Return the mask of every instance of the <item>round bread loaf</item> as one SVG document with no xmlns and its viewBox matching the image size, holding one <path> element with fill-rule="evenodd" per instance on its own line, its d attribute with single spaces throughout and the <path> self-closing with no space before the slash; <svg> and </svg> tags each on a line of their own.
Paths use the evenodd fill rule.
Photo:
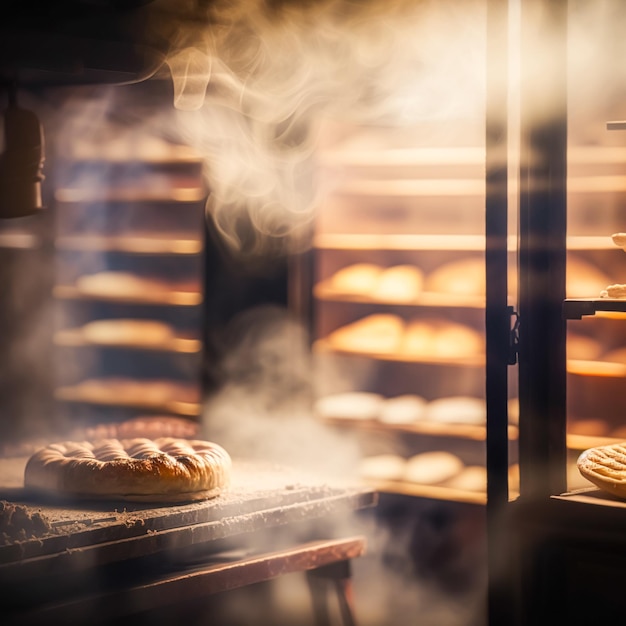
<svg viewBox="0 0 626 626">
<path fill-rule="evenodd" d="M 316 401 L 314 409 L 319 416 L 329 418 L 336 418 L 361 420 L 375 419 L 378 415 L 384 399 L 382 395 L 370 392 L 345 392 L 330 395 L 320 398 Z"/>
<path fill-rule="evenodd" d="M 372 314 L 345 326 L 339 328 L 329 335 L 328 340 L 334 348 L 348 351 L 378 353 L 393 353 L 397 351 L 404 331 L 404 323 L 401 317 L 394 314 L 379 313 Z"/>
<path fill-rule="evenodd" d="M 369 295 L 374 290 L 384 268 L 377 265 L 369 263 L 358 263 L 343 268 L 337 271 L 330 279 L 330 286 L 336 291 L 347 294 L 362 295 Z"/>
<path fill-rule="evenodd" d="M 104 320 L 95 320 L 86 324 L 82 328 L 82 334 L 87 341 L 100 344 L 119 344 L 150 345 L 163 343 L 172 339 L 173 331 L 170 325 L 160 321 L 147 319 L 143 320 L 135 319 L 106 319 Z"/>
<path fill-rule="evenodd" d="M 600 293 L 601 297 L 616 298 L 622 298 L 626 297 L 626 284 L 612 284 L 603 289 Z"/>
<path fill-rule="evenodd" d="M 386 302 L 408 303 L 416 301 L 422 289 L 424 276 L 422 270 L 415 266 L 406 264 L 402 265 L 393 266 L 383 271 L 372 294 L 374 298 Z"/>
<path fill-rule="evenodd" d="M 452 453 L 445 451 L 431 451 L 415 455 L 411 457 L 407 460 L 404 475 L 404 480 L 421 484 L 438 484 L 450 479 L 461 471 L 464 467 L 462 460 Z"/>
<path fill-rule="evenodd" d="M 487 474 L 486 467 L 477 465 L 465 467 L 461 472 L 446 483 L 446 486 L 466 491 L 479 492 L 486 490 L 487 480 Z"/>
<path fill-rule="evenodd" d="M 63 442 L 51 444 L 41 449 L 30 457 L 25 467 L 24 482 L 26 488 L 52 495 L 78 498 L 171 503 L 210 499 L 218 495 L 229 485 L 231 470 L 231 457 L 222 447 L 212 442 L 165 437 L 152 440 L 145 438 L 123 439 L 105 439 L 93 442 Z"/>
<path fill-rule="evenodd" d="M 620 443 L 587 449 L 578 457 L 577 466 L 581 475 L 603 491 L 622 498 L 626 496 L 626 443 Z"/>
<path fill-rule="evenodd" d="M 431 358 L 452 359 L 469 357 L 479 355 L 484 349 L 484 344 L 479 332 L 468 326 L 451 321 L 436 319 L 418 319 L 408 323 L 403 338 L 402 344 L 404 353 L 420 358 Z"/>
<path fill-rule="evenodd" d="M 406 460 L 402 457 L 398 455 L 389 453 L 371 456 L 362 459 L 359 466 L 359 472 L 362 477 L 366 479 L 379 480 L 398 480 L 402 478 L 405 470 Z"/>
<path fill-rule="evenodd" d="M 445 263 L 436 268 L 425 277 L 424 291 L 461 296 L 486 296 L 486 271 L 484 257 L 467 257 Z M 517 291 L 517 269 L 513 266 L 508 268 L 507 277 L 509 294 Z"/>
<path fill-rule="evenodd" d="M 426 278 L 425 289 L 432 292 L 460 295 L 484 295 L 486 289 L 485 266 L 483 258 L 464 258 L 443 264 L 431 272 Z"/>
<path fill-rule="evenodd" d="M 623 249 L 626 249 L 626 233 L 620 232 L 618 233 L 614 233 L 611 237 L 614 244 L 619 247 Z"/>
<path fill-rule="evenodd" d="M 388 424 L 410 424 L 422 419 L 427 402 L 425 398 L 415 394 L 405 394 L 398 396 L 389 398 L 382 404 L 378 418 L 382 422 Z"/>
<path fill-rule="evenodd" d="M 484 424 L 486 419 L 486 404 L 484 399 L 468 396 L 452 396 L 433 399 L 425 409 L 425 418 L 431 421 L 443 423 L 476 424 Z"/>
<path fill-rule="evenodd" d="M 80 276 L 76 281 L 76 286 L 81 292 L 89 295 L 122 296 L 134 295 L 143 291 L 141 290 L 164 290 L 165 286 L 163 282 L 157 280 L 144 278 L 128 272 L 118 271 L 104 271 L 98 273 Z"/>
</svg>

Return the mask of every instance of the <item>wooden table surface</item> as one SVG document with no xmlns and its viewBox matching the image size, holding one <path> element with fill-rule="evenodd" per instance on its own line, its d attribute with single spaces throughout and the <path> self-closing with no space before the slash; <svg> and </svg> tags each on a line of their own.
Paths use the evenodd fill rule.
<svg viewBox="0 0 626 626">
<path fill-rule="evenodd" d="M 88 501 L 72 502 L 37 499 L 23 487 L 23 469 L 27 458 L 0 459 L 0 505 L 18 507 L 27 517 L 39 515 L 43 518 L 45 527 L 16 539 L 5 534 L 0 540 L 0 583 L 60 572 L 66 573 L 164 552 L 180 551 L 193 546 L 206 545 L 274 527 L 304 524 L 315 534 L 310 525 L 335 517 L 347 520 L 351 512 L 376 504 L 376 494 L 370 488 L 329 483 L 299 471 L 270 464 L 261 464 L 234 459 L 232 481 L 229 489 L 216 498 L 201 502 L 159 506 L 121 502 Z"/>
</svg>

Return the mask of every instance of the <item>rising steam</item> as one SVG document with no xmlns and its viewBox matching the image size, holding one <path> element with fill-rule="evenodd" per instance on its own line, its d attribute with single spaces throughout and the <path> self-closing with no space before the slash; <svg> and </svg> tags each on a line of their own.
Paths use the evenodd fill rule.
<svg viewBox="0 0 626 626">
<path fill-rule="evenodd" d="M 483 109 L 484 3 L 394 0 L 386 2 L 350 2 L 343 0 L 324 0 L 313 2 L 242 0 L 233 2 L 210 2 L 202 12 L 194 3 L 188 3 L 185 18 L 171 21 L 172 13 L 164 10 L 172 46 L 167 61 L 174 85 L 174 104 L 180 113 L 178 121 L 186 139 L 206 157 L 210 198 L 208 210 L 225 238 L 235 249 L 242 246 L 241 224 L 250 222 L 258 235 L 246 253 L 266 252 L 268 242 L 282 241 L 287 250 L 303 244 L 319 195 L 313 157 L 318 122 L 327 116 L 358 124 L 410 125 L 420 121 L 476 117 Z"/>
</svg>

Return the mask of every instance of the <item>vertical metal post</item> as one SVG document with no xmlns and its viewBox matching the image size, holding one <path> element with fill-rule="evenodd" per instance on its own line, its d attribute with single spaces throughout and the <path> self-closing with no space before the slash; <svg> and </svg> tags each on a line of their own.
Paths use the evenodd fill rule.
<svg viewBox="0 0 626 626">
<path fill-rule="evenodd" d="M 488 623 L 495 625 L 510 623 L 509 580 L 506 559 L 506 530 L 502 523 L 508 500 L 508 372 L 511 318 L 507 303 L 508 176 L 508 96 L 508 0 L 487 0 L 486 45 L 486 190 L 485 223 L 486 246 L 485 251 L 486 279 L 486 355 L 487 440 L 486 461 L 488 478 L 487 485 L 487 536 L 489 585 L 488 594 Z"/>
<path fill-rule="evenodd" d="M 565 356 L 566 323 L 561 315 L 565 293 L 566 233 L 567 118 L 566 49 L 567 19 L 567 0 L 532 0 L 521 3 L 521 128 L 522 160 L 520 168 L 520 243 L 519 247 L 520 281 L 520 344 L 519 348 L 520 430 L 519 441 L 521 498 L 541 499 L 566 490 L 566 379 Z"/>
</svg>

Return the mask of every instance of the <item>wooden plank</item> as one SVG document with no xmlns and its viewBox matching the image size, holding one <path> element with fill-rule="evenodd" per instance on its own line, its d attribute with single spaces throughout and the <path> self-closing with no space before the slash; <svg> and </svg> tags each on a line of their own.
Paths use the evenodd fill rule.
<svg viewBox="0 0 626 626">
<path fill-rule="evenodd" d="M 43 607 L 18 615 L 20 625 L 37 624 L 74 623 L 78 624 L 100 622 L 112 623 L 114 619 L 167 606 L 174 602 L 184 602 L 268 580 L 289 573 L 308 571 L 361 556 L 365 550 L 365 541 L 363 537 L 352 537 L 343 539 L 314 541 L 289 548 L 226 563 L 208 564 L 191 571 L 176 571 L 143 583 L 94 593 L 85 597 Z"/>
</svg>

